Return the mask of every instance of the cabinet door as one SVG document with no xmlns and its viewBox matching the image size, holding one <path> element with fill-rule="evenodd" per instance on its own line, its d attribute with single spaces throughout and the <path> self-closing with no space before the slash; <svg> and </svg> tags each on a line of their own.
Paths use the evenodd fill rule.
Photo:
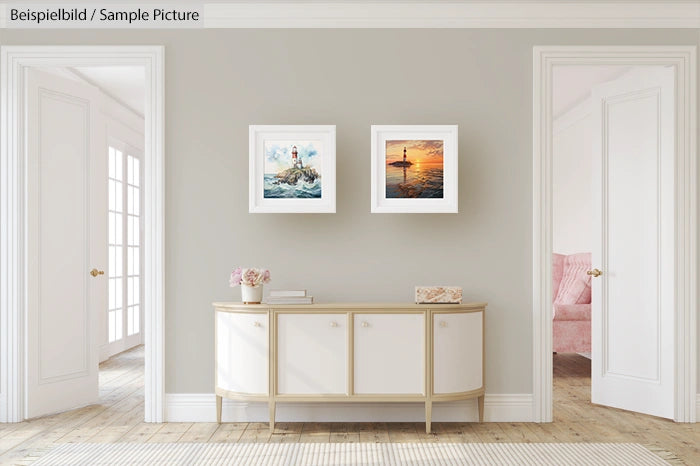
<svg viewBox="0 0 700 466">
<path fill-rule="evenodd" d="M 233 392 L 255 394 L 268 394 L 269 388 L 269 372 L 268 360 L 269 356 L 268 319 L 267 314 L 246 314 L 217 311 L 216 316 L 216 383 L 219 388 Z"/>
<path fill-rule="evenodd" d="M 287 314 L 279 313 L 277 319 L 277 340 L 278 394 L 347 394 L 347 318 L 345 314 Z"/>
<path fill-rule="evenodd" d="M 354 314 L 354 391 L 358 394 L 424 394 L 425 390 L 424 372 L 425 364 L 425 318 L 422 314 Z"/>
<path fill-rule="evenodd" d="M 435 394 L 464 392 L 482 388 L 483 341 L 482 326 L 483 312 L 474 312 L 472 313 L 435 313 L 433 317 L 433 368 L 434 372 L 433 387 Z"/>
</svg>

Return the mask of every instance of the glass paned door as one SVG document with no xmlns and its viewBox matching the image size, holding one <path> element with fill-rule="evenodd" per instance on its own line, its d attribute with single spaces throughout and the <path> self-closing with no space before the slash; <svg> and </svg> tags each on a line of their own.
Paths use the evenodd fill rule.
<svg viewBox="0 0 700 466">
<path fill-rule="evenodd" d="M 140 205 L 140 160 L 132 155 L 127 155 L 127 281 L 127 335 L 131 336 L 140 332 L 140 285 L 141 281 L 140 264 L 140 229 L 141 224 Z"/>
<path fill-rule="evenodd" d="M 108 180 L 109 198 L 108 214 L 109 282 L 109 296 L 107 314 L 107 336 L 111 354 L 115 354 L 141 342 L 141 309 L 142 297 L 141 240 L 142 224 L 141 191 L 142 185 L 139 153 L 127 145 L 115 142 L 108 147 L 109 159 L 109 176 Z"/>
<path fill-rule="evenodd" d="M 108 343 L 123 339 L 123 278 L 124 273 L 123 266 L 123 187 L 124 183 L 123 152 L 109 146 L 109 163 L 108 196 L 109 200 L 108 221 L 109 286 L 108 309 Z"/>
</svg>

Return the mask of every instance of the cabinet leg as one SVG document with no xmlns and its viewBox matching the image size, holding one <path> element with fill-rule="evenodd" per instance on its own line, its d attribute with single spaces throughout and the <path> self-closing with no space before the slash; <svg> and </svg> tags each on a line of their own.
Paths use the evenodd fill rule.
<svg viewBox="0 0 700 466">
<path fill-rule="evenodd" d="M 216 397 L 216 411 L 217 423 L 221 424 L 222 408 L 222 397 L 218 395 Z"/>
<path fill-rule="evenodd" d="M 478 397 L 478 405 L 479 423 L 483 422 L 484 414 L 484 399 L 485 397 L 486 396 L 482 395 Z"/>
<path fill-rule="evenodd" d="M 426 433 L 431 433 L 432 408 L 432 401 L 428 399 L 425 403 L 425 407 L 426 427 Z"/>
<path fill-rule="evenodd" d="M 273 400 L 269 401 L 269 417 L 270 431 L 274 433 L 275 423 L 275 415 L 276 409 L 275 402 L 276 401 Z"/>
</svg>

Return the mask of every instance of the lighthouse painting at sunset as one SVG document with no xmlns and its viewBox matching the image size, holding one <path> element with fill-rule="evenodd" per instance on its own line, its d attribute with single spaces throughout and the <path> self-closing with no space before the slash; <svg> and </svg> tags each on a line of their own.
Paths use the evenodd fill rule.
<svg viewBox="0 0 700 466">
<path fill-rule="evenodd" d="M 386 198 L 443 198 L 444 140 L 387 140 L 385 149 L 386 163 Z"/>
<path fill-rule="evenodd" d="M 263 197 L 268 199 L 281 198 L 290 198 L 301 199 L 322 197 L 322 185 L 321 181 L 322 165 L 322 142 L 309 140 L 287 141 L 267 140 L 264 144 L 264 176 Z"/>
</svg>

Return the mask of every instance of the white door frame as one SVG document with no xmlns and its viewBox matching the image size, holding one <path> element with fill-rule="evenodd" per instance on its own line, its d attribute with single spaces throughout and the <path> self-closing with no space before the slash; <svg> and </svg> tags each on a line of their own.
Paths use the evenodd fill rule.
<svg viewBox="0 0 700 466">
<path fill-rule="evenodd" d="M 553 85 L 552 70 L 555 65 L 669 65 L 676 67 L 676 145 L 675 176 L 676 230 L 675 337 L 676 379 L 675 420 L 679 422 L 696 422 L 697 320 L 697 183 L 696 46 L 543 46 L 533 48 L 533 315 L 533 422 L 552 422 L 552 261 L 552 136 L 553 116 L 552 95 Z"/>
<path fill-rule="evenodd" d="M 0 266 L 0 422 L 20 422 L 25 419 L 26 341 L 27 281 L 33 279 L 26 276 L 27 249 L 26 224 L 26 170 L 27 160 L 23 109 L 26 72 L 26 67 L 68 67 L 114 65 L 144 66 L 146 80 L 144 175 L 145 179 L 144 212 L 145 235 L 144 239 L 145 341 L 145 422 L 163 422 L 164 380 L 164 184 L 164 48 L 160 46 L 1 46 L 0 51 L 0 117 Z"/>
</svg>

